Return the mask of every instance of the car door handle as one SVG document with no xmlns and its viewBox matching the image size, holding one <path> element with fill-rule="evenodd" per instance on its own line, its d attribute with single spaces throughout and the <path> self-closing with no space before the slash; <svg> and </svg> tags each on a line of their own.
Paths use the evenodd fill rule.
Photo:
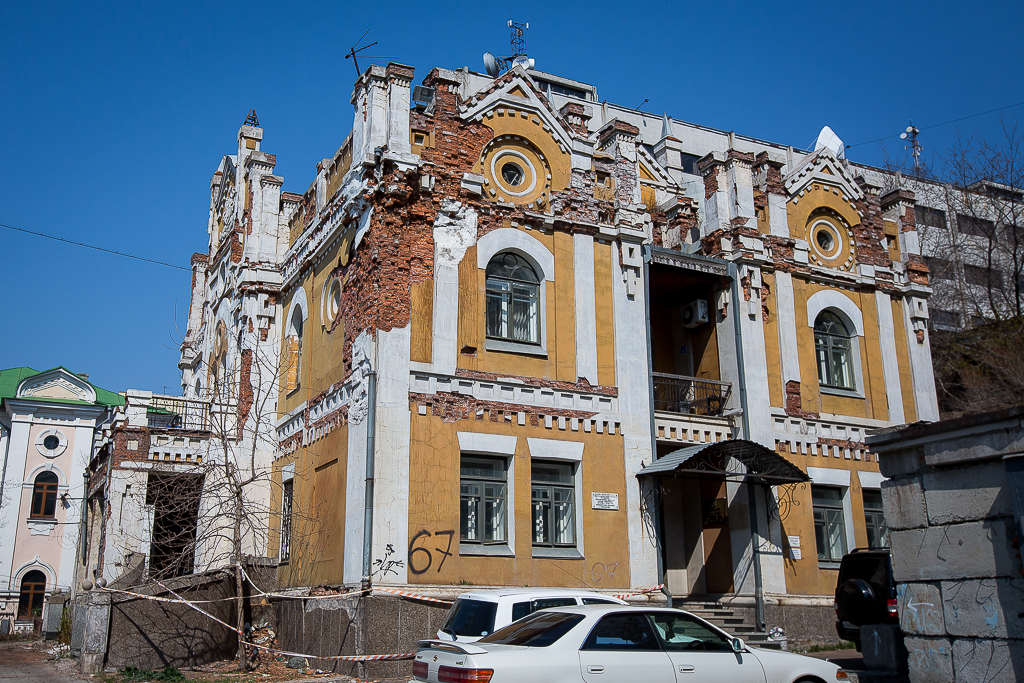
<svg viewBox="0 0 1024 683">
<path fill-rule="evenodd" d="M 588 665 L 587 672 L 593 674 L 599 674 L 604 672 L 604 667 L 600 665 Z"/>
<path fill-rule="evenodd" d="M 691 665 L 683 664 L 685 665 L 680 665 L 678 669 L 680 673 L 695 673 L 695 666 Z"/>
</svg>

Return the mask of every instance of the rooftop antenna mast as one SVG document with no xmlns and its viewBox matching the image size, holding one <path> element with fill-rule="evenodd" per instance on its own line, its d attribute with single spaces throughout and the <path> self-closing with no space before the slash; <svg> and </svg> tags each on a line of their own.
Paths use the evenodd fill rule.
<svg viewBox="0 0 1024 683">
<path fill-rule="evenodd" d="M 513 54 L 511 58 L 514 62 L 517 57 L 526 56 L 525 39 L 525 30 L 529 30 L 529 23 L 519 23 L 509 19 L 508 24 L 511 30 L 510 41 Z"/>
<path fill-rule="evenodd" d="M 377 41 L 361 47 L 359 45 L 370 29 L 367 29 L 357 42 L 345 56 L 345 59 L 352 58 L 357 73 L 357 77 L 362 75 L 357 59 L 357 54 L 378 44 Z M 366 56 L 367 58 L 374 59 L 379 59 L 382 57 L 376 57 Z"/>
<path fill-rule="evenodd" d="M 486 71 L 491 77 L 496 78 L 501 72 L 506 71 L 514 66 L 519 65 L 526 69 L 535 69 L 535 61 L 527 56 L 525 44 L 525 31 L 529 29 L 529 22 L 519 23 L 510 19 L 507 24 L 510 29 L 510 39 L 512 55 L 504 58 L 498 57 L 489 52 L 484 53 L 483 59 Z"/>
<path fill-rule="evenodd" d="M 901 139 L 905 140 L 909 139 L 911 144 L 909 148 L 914 159 L 915 176 L 920 177 L 921 173 L 921 166 L 920 159 L 922 147 L 918 140 L 918 136 L 921 131 L 913 125 L 911 120 L 910 124 L 904 132 L 899 135 Z M 906 145 L 904 149 L 909 149 Z"/>
</svg>

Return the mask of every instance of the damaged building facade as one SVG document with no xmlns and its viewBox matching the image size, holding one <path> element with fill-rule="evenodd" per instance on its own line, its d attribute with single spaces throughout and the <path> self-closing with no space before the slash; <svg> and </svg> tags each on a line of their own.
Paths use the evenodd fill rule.
<svg viewBox="0 0 1024 683">
<path fill-rule="evenodd" d="M 886 543 L 877 462 L 863 442 L 868 429 L 938 418 L 928 342 L 928 271 L 920 255 L 913 193 L 885 188 L 883 172 L 849 163 L 826 134 L 812 153 L 599 102 L 595 87 L 516 66 L 499 77 L 435 68 L 415 87 L 412 67 L 372 66 L 355 83 L 353 129 L 304 194 L 283 193 L 254 115 L 239 131 L 237 154 L 224 157 L 212 181 L 208 252 L 193 257 L 192 302 L 180 366 L 187 399 L 229 401 L 236 419 L 237 450 L 272 475 L 251 490 L 258 507 L 250 551 L 275 563 L 283 586 L 386 584 L 452 594 L 452 585 L 585 587 L 619 593 L 663 584 L 676 603 L 725 602 L 754 613 L 755 625 L 819 634 L 830 629 L 838 560 L 848 549 Z"/>
</svg>

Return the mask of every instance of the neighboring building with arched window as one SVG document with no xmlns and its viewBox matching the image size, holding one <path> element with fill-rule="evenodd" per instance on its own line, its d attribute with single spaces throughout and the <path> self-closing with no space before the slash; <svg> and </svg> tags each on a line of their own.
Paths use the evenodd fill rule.
<svg viewBox="0 0 1024 683">
<path fill-rule="evenodd" d="M 2 477 L 4 504 L 0 509 L 0 612 L 15 615 L 18 630 L 40 628 L 45 595 L 55 590 L 71 592 L 75 584 L 84 493 L 83 477 L 97 433 L 110 426 L 118 408 L 124 404 L 124 397 L 92 385 L 85 375 L 74 374 L 61 366 L 41 372 L 25 367 L 0 370 L 0 456 L 5 464 Z M 45 624 L 48 631 L 55 631 L 58 624 Z"/>
</svg>

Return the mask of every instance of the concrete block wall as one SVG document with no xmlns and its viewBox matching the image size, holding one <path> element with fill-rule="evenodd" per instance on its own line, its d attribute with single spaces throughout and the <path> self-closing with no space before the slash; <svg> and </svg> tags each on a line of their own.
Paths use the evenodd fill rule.
<svg viewBox="0 0 1024 683">
<path fill-rule="evenodd" d="M 894 575 L 897 585 L 900 626 L 905 635 L 910 680 L 919 683 L 935 681 L 1006 682 L 1024 680 L 1024 576 L 1020 553 L 1018 494 L 1014 474 L 1014 457 L 1021 454 L 1011 433 L 1024 434 L 1019 416 L 995 429 L 985 417 L 974 417 L 974 423 L 907 427 L 899 432 L 869 437 L 868 444 L 879 454 L 880 470 L 891 479 L 882 483 L 884 510 L 890 533 Z M 1003 448 L 980 448 L 998 442 Z"/>
</svg>

